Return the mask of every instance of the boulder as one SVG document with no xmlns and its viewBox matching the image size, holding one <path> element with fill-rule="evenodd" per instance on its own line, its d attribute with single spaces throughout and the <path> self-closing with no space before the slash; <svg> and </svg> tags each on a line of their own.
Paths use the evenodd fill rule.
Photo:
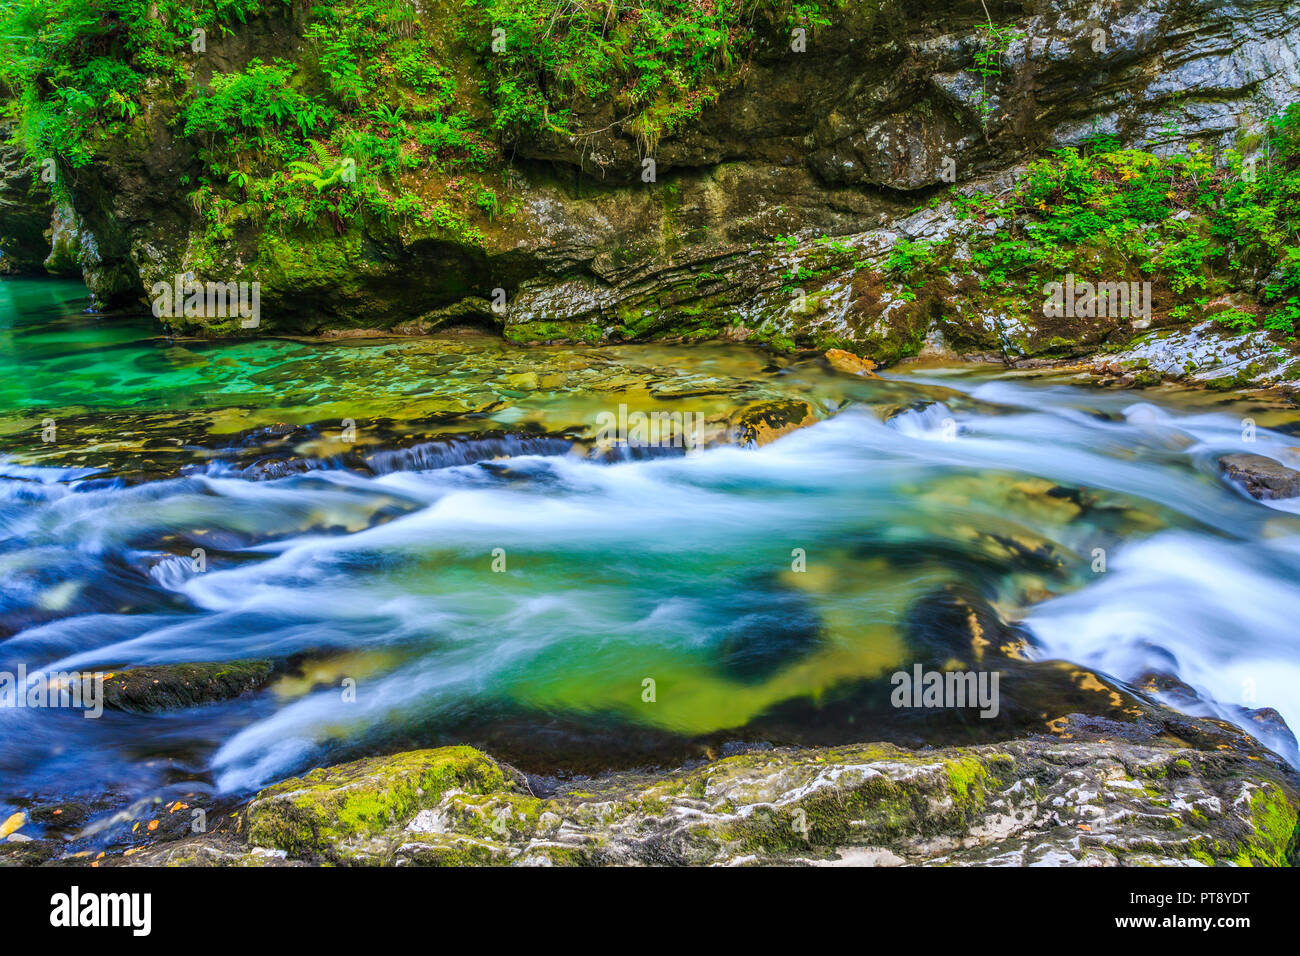
<svg viewBox="0 0 1300 956">
<path fill-rule="evenodd" d="M 229 699 L 260 688 L 269 681 L 273 668 L 269 660 L 240 660 L 227 662 L 162 665 L 118 671 L 106 676 L 104 682 L 104 703 L 107 708 L 138 713 L 146 713 L 180 708 Z"/>
<path fill-rule="evenodd" d="M 469 747 L 449 747 L 366 759 L 327 768 L 318 768 L 298 778 L 292 778 L 260 792 L 247 808 L 248 837 L 252 843 L 301 855 L 340 858 L 360 840 L 403 827 L 421 811 L 436 806 L 452 791 L 458 794 L 478 794 L 504 790 L 507 779 L 496 762 Z"/>
<path fill-rule="evenodd" d="M 330 862 L 354 865 L 1126 865 L 1293 865 L 1300 808 L 1300 776 L 1239 730 L 1222 722 L 1151 710 L 1137 725 L 1069 714 L 1050 722 L 1051 734 L 979 746 L 910 750 L 883 743 L 799 749 L 754 745 L 690 769 L 667 772 L 628 771 L 565 783 L 550 779 L 539 795 L 528 779 L 469 746 L 450 747 L 371 758 L 312 771 L 261 791 L 247 807 L 243 841 L 211 833 L 143 848 L 107 864 L 257 865 Z"/>
<path fill-rule="evenodd" d="M 760 402 L 741 409 L 732 419 L 732 430 L 738 444 L 745 446 L 764 446 L 787 434 L 814 423 L 817 419 L 812 406 L 807 402 L 797 399 L 786 399 Z"/>
<path fill-rule="evenodd" d="M 1247 492 L 1257 499 L 1266 500 L 1290 498 L 1300 496 L 1300 471 L 1290 468 L 1271 458 L 1262 455 L 1241 453 L 1220 457 L 1219 463 L 1226 477 L 1242 485 Z"/>
</svg>

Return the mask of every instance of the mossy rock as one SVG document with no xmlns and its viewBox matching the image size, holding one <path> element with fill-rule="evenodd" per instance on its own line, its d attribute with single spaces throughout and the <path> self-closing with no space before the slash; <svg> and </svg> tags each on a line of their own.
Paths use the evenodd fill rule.
<svg viewBox="0 0 1300 956">
<path fill-rule="evenodd" d="M 28 867 L 40 865 L 57 857 L 62 850 L 59 841 L 49 839 L 34 839 L 18 841 L 0 841 L 0 868 L 9 867 Z"/>
<path fill-rule="evenodd" d="M 506 778 L 498 763 L 471 747 L 456 746 L 369 758 L 328 768 L 318 768 L 298 778 L 289 779 L 260 792 L 247 808 L 248 837 L 253 845 L 286 850 L 291 853 L 337 855 L 342 840 L 373 835 L 404 825 L 421 810 L 435 806 L 452 788 L 481 795 L 507 789 Z"/>
<path fill-rule="evenodd" d="M 154 666 L 125 670 L 107 675 L 104 681 L 104 703 L 107 708 L 136 713 L 147 713 L 177 709 L 233 698 L 260 688 L 270 679 L 274 667 L 269 660 L 239 660 L 226 662 L 191 663 Z"/>
</svg>

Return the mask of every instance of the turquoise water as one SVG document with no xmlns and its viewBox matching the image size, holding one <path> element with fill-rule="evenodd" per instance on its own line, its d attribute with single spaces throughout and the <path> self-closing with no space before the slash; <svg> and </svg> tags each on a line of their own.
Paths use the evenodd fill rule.
<svg viewBox="0 0 1300 956">
<path fill-rule="evenodd" d="M 839 374 L 818 358 L 781 358 L 741 345 L 523 349 L 475 333 L 402 340 L 170 342 L 146 320 L 85 315 L 84 291 L 69 283 L 1 281 L 0 668 L 61 671 L 266 657 L 278 665 L 270 688 L 238 699 L 157 715 L 0 709 L 0 811 L 61 798 L 100 799 L 113 810 L 155 797 L 223 800 L 324 761 L 400 747 L 470 741 L 539 774 L 682 762 L 735 741 L 944 743 L 1050 730 L 1052 719 L 1075 710 L 1121 717 L 1144 674 L 1173 675 L 1201 693 L 1200 709 L 1257 729 L 1245 711 L 1266 705 L 1300 721 L 1300 656 L 1290 623 L 1300 617 L 1300 521 L 1290 503 L 1256 503 L 1217 475 L 1217 455 L 1242 449 L 1242 416 L 1260 422 L 1251 451 L 1290 456 L 1289 411 L 1202 394 L 1114 392 L 984 370 L 920 368 L 879 380 Z M 903 712 L 891 706 L 889 676 L 897 670 L 954 663 L 1004 674 L 1000 716 Z M 594 440 L 597 417 L 620 407 L 699 412 L 712 444 L 706 450 L 601 448 Z M 815 423 L 757 449 L 722 443 L 738 410 L 777 400 L 805 402 Z M 95 838 L 131 839 L 121 821 Z"/>
</svg>

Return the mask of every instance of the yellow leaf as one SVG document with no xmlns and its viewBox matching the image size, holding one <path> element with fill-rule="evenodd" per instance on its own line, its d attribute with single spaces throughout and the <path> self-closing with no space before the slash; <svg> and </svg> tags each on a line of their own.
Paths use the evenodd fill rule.
<svg viewBox="0 0 1300 956">
<path fill-rule="evenodd" d="M 25 824 L 27 820 L 25 812 L 19 811 L 6 819 L 0 826 L 0 839 L 4 839 L 21 828 Z"/>
</svg>

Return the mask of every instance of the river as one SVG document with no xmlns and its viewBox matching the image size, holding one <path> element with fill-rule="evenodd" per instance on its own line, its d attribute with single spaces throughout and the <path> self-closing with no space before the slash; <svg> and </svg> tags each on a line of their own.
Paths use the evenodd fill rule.
<svg viewBox="0 0 1300 956">
<path fill-rule="evenodd" d="M 1052 719 L 1075 708 L 1116 716 L 1155 674 L 1195 691 L 1185 708 L 1237 722 L 1295 763 L 1294 744 L 1248 714 L 1264 706 L 1300 726 L 1300 500 L 1257 502 L 1219 476 L 1218 456 L 1239 451 L 1294 457 L 1296 415 L 1278 402 L 1170 388 L 1123 391 L 989 367 L 909 366 L 873 380 L 836 372 L 819 358 L 782 358 L 742 344 L 524 348 L 469 331 L 417 339 L 169 341 L 146 319 L 96 317 L 75 282 L 0 280 L 0 671 L 108 670 L 169 663 L 271 658 L 278 670 L 266 691 L 189 709 L 148 715 L 0 708 L 0 812 L 46 800 L 238 795 L 323 762 L 403 747 L 470 741 L 539 775 L 680 762 L 739 742 L 828 743 L 884 738 L 915 745 L 1049 731 Z M 998 718 L 901 713 L 889 703 L 891 673 L 947 660 L 1006 670 Z M 705 449 L 602 447 L 594 423 L 622 407 L 699 413 L 710 438 Z M 739 407 L 805 401 L 817 422 L 756 449 L 717 441 Z"/>
</svg>

